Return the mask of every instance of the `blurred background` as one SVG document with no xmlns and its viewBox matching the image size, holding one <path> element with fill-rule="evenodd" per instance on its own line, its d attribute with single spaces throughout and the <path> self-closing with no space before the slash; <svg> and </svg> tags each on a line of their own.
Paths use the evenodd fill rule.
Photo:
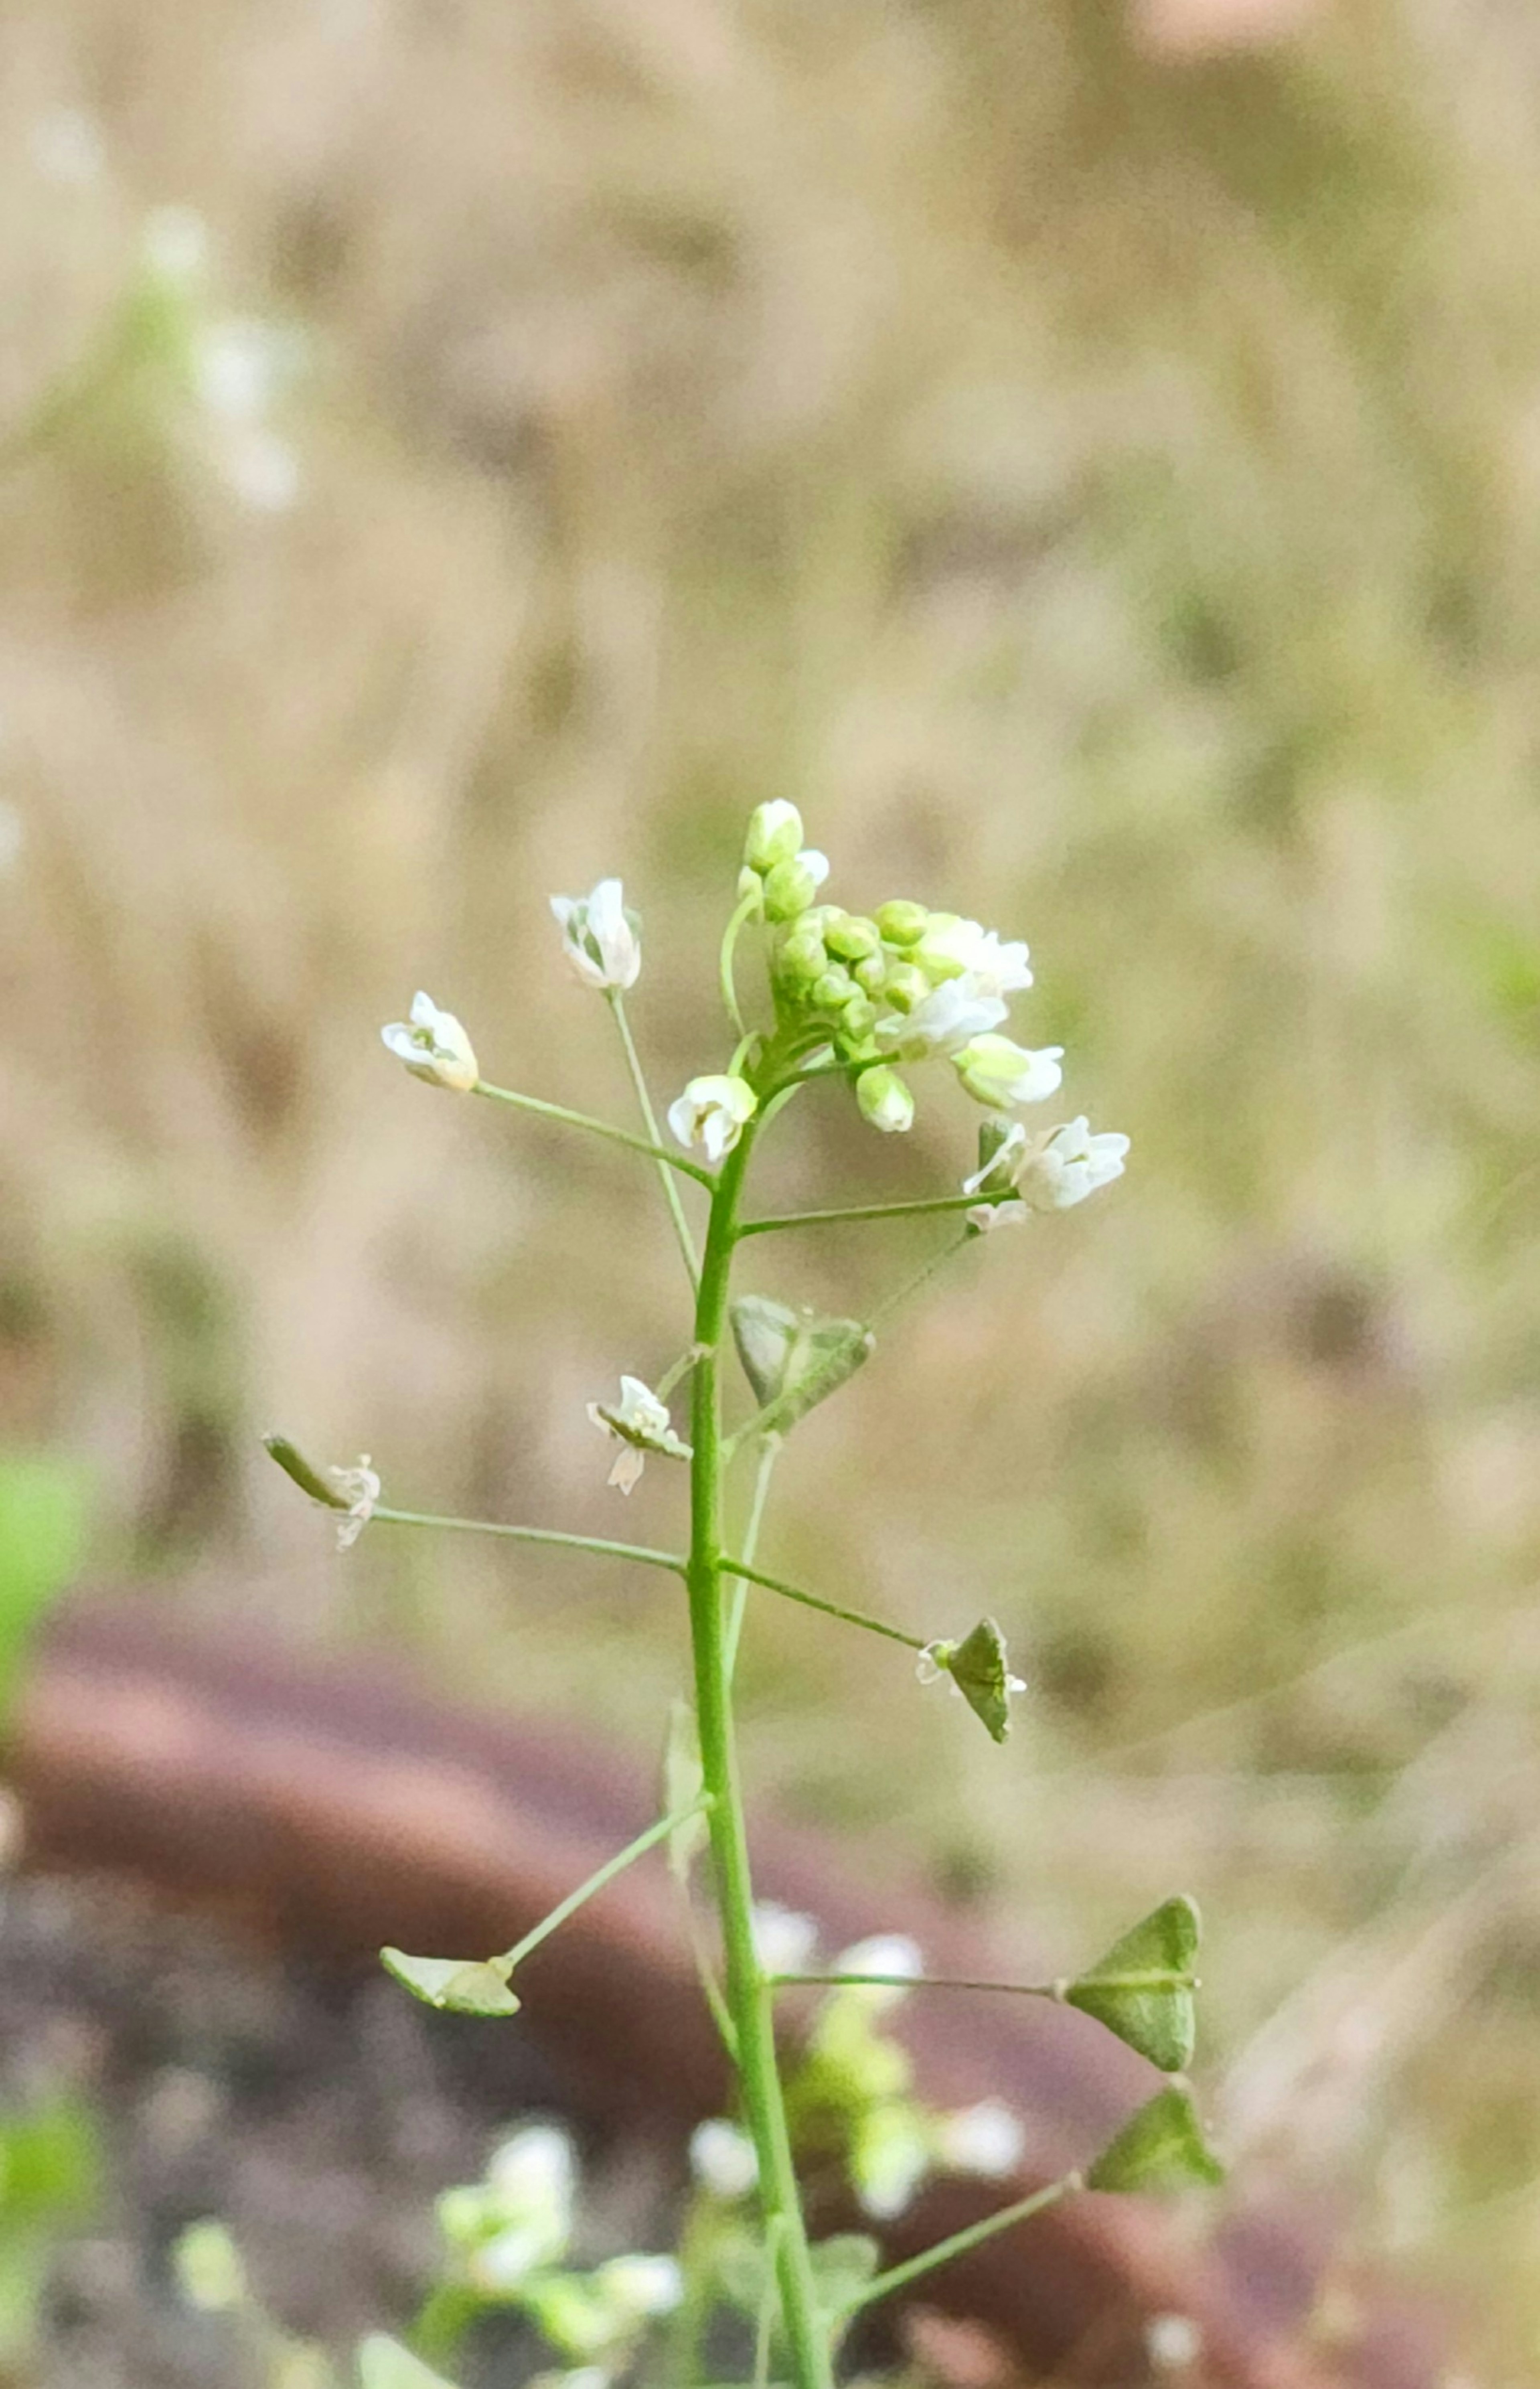
<svg viewBox="0 0 1540 2389">
<path fill-rule="evenodd" d="M 1356 2242 L 1449 2288 L 1495 2382 L 1521 2379 L 1540 2348 L 1540 20 L 1518 0 L 855 0 L 835 9 L 794 0 L 10 0 L 0 24 L 0 1433 L 12 1467 L 67 1469 L 89 1569 L 178 1610 L 341 1652 L 388 1646 L 444 1693 L 573 1717 L 649 1762 L 684 1648 L 669 1589 L 573 1562 L 366 1534 L 350 1559 L 261 1454 L 271 1426 L 329 1462 L 370 1452 L 398 1501 L 668 1540 L 682 1488 L 653 1467 L 620 1527 L 584 1402 L 679 1350 L 684 1293 L 655 1182 L 624 1156 L 409 1082 L 377 1041 L 421 985 L 466 1021 L 489 1077 L 626 1119 L 630 1099 L 603 1007 L 563 967 L 547 899 L 619 872 L 644 924 L 633 1016 L 659 1098 L 726 1059 L 714 963 L 751 805 L 793 797 L 852 907 L 911 893 L 1030 939 L 1037 979 L 1020 1033 L 1067 1046 L 1067 1106 L 1133 1137 L 1128 1178 L 1091 1206 L 972 1250 L 783 1463 L 764 1558 L 924 1630 L 993 1608 L 1033 1691 L 1004 1753 L 808 1618 L 755 1614 L 745 1649 L 749 1765 L 764 1797 L 988 1914 L 1008 1944 L 1078 1951 L 1177 1887 L 1207 1912 L 1205 2095 L 1238 2164 L 1353 2188 Z M 911 1137 L 877 1139 L 836 1095 L 805 1098 L 763 1169 L 767 1202 L 873 1200 L 949 1186 L 972 1148 L 971 1106 L 928 1081 Z M 745 1256 L 747 1284 L 859 1313 L 924 1256 L 924 1225 L 766 1239 Z"/>
</svg>

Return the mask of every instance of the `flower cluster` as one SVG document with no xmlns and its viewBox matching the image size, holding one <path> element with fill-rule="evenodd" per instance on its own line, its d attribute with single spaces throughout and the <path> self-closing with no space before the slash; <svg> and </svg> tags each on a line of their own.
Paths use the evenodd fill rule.
<svg viewBox="0 0 1540 2389">
<path fill-rule="evenodd" d="M 1083 1114 L 1068 1123 L 1031 1139 L 1022 1123 L 1013 1121 L 1003 1135 L 986 1136 L 979 1168 L 962 1182 L 962 1193 L 990 1197 L 967 1212 L 972 1226 L 983 1231 L 1025 1220 L 1032 1213 L 1071 1208 L 1123 1174 L 1130 1139 L 1118 1132 L 1092 1132 Z"/>
</svg>

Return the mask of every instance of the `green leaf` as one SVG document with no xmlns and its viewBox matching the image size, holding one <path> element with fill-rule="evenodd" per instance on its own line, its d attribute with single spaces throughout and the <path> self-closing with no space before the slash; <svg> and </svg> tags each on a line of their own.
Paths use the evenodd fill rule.
<svg viewBox="0 0 1540 2389">
<path fill-rule="evenodd" d="M 517 2012 L 522 2002 L 507 1988 L 512 1968 L 506 1958 L 495 1957 L 483 1961 L 412 1956 L 387 1946 L 379 1954 L 387 1972 L 416 1999 L 436 2010 L 483 2016 L 510 2016 Z"/>
<path fill-rule="evenodd" d="M 948 1673 L 963 1696 L 997 1744 L 1003 1744 L 1010 1731 L 1010 1694 L 1023 1688 L 1019 1680 L 1011 1675 L 1003 1634 L 995 1620 L 986 1617 L 959 1643 L 937 1642 L 929 1646 L 925 1654 L 934 1666 Z"/>
<path fill-rule="evenodd" d="M 65 1589 L 78 1567 L 83 1539 L 85 1500 L 83 1474 L 72 1463 L 46 1455 L 10 1455 L 0 1460 L 0 1727 L 6 1724 L 20 1690 L 32 1637 L 54 1599 Z"/>
<path fill-rule="evenodd" d="M 1206 2145 L 1190 2092 L 1177 2085 L 1168 2085 L 1139 2109 L 1098 2158 L 1086 2176 L 1086 2186 L 1092 2191 L 1165 2192 L 1216 2184 L 1224 2179 L 1224 2168 Z"/>
<path fill-rule="evenodd" d="M 822 1317 L 809 1309 L 795 1309 L 761 1296 L 739 1297 L 731 1306 L 732 1328 L 741 1361 L 760 1408 L 775 1408 L 774 1427 L 785 1431 L 840 1387 L 870 1356 L 875 1338 L 862 1322 L 849 1319 Z"/>
<path fill-rule="evenodd" d="M 663 1806 L 665 1816 L 680 1812 L 700 1798 L 704 1784 L 696 1717 L 692 1704 L 680 1695 L 672 1702 L 663 1759 Z M 709 1839 L 709 1825 L 704 1813 L 688 1818 L 668 1838 L 668 1860 L 671 1872 L 681 1884 L 687 1883 L 694 1861 Z"/>
<path fill-rule="evenodd" d="M 103 2167 L 102 2141 L 93 2112 L 85 2102 L 66 2093 L 0 2122 L 0 2219 L 7 2230 L 22 2223 L 45 2222 L 53 2225 L 88 2216 L 99 2203 Z"/>
<path fill-rule="evenodd" d="M 1192 2062 L 1196 2025 L 1194 1963 L 1200 1942 L 1201 1920 L 1193 1900 L 1179 1896 L 1167 1900 L 1119 1939 L 1096 1965 L 1064 1989 L 1065 2001 L 1088 2013 L 1165 2073 L 1183 2072 Z"/>
<path fill-rule="evenodd" d="M 384 2334 L 375 2333 L 364 2339 L 358 2347 L 357 2357 L 360 2389 L 454 2389 L 446 2378 L 429 2368 L 397 2341 Z"/>
<path fill-rule="evenodd" d="M 312 1500 L 333 1510 L 348 1510 L 348 1500 L 327 1483 L 287 1438 L 274 1434 L 262 1437 L 264 1449 L 287 1476 Z"/>
</svg>

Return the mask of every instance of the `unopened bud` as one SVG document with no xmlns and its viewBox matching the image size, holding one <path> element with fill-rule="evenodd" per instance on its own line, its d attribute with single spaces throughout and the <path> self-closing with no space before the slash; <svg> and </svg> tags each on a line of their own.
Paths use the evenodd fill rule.
<svg viewBox="0 0 1540 2389">
<path fill-rule="evenodd" d="M 885 1067 L 863 1072 L 857 1081 L 857 1098 L 859 1110 L 868 1123 L 885 1133 L 907 1132 L 912 1125 L 915 1110 L 913 1095 L 898 1073 Z"/>
<path fill-rule="evenodd" d="M 803 850 L 790 859 L 777 862 L 764 880 L 765 911 L 770 920 L 781 921 L 794 920 L 808 908 L 829 871 L 826 860 L 813 850 Z"/>
<path fill-rule="evenodd" d="M 831 952 L 847 962 L 857 962 L 875 955 L 880 952 L 881 939 L 875 925 L 860 916 L 843 913 L 838 919 L 829 924 L 824 932 L 824 940 Z"/>
<path fill-rule="evenodd" d="M 918 942 L 925 934 L 931 916 L 926 907 L 907 900 L 892 900 L 878 908 L 875 916 L 876 925 L 885 939 L 893 945 L 908 946 Z"/>
<path fill-rule="evenodd" d="M 857 990 L 843 1007 L 841 1016 L 843 1033 L 846 1038 L 859 1041 L 869 1038 L 878 1016 L 877 1008 L 865 994 Z"/>
<path fill-rule="evenodd" d="M 853 967 L 853 975 L 858 984 L 867 995 L 876 996 L 885 993 L 888 965 L 881 953 L 858 961 Z"/>
<path fill-rule="evenodd" d="M 822 974 L 814 983 L 810 990 L 810 1002 L 821 1010 L 840 1012 L 858 991 L 851 975 L 840 965 L 834 965 Z"/>
<path fill-rule="evenodd" d="M 784 979 L 806 984 L 818 979 L 828 968 L 828 955 L 821 939 L 800 923 L 781 947 L 776 962 L 778 975 Z"/>
<path fill-rule="evenodd" d="M 778 865 L 793 859 L 804 845 L 803 821 L 795 805 L 787 800 L 772 800 L 757 805 L 750 818 L 745 847 L 745 865 L 760 875 L 769 874 Z"/>
<path fill-rule="evenodd" d="M 897 1012 L 907 1015 L 924 1000 L 931 991 L 930 982 L 922 969 L 910 963 L 898 963 L 890 967 L 885 977 L 885 992 L 887 1000 Z"/>
</svg>

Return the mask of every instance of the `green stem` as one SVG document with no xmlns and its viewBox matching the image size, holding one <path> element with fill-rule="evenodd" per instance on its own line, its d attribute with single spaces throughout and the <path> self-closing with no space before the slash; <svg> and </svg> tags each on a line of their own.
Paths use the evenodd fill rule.
<svg viewBox="0 0 1540 2389">
<path fill-rule="evenodd" d="M 749 1514 L 742 1539 L 742 1557 L 746 1565 L 754 1562 L 772 1475 L 782 1446 L 782 1438 L 772 1433 L 765 1437 L 760 1452 Z M 733 1679 L 747 1599 L 747 1580 L 741 1574 L 736 1579 L 726 1639 L 726 1663 L 730 1681 Z"/>
<path fill-rule="evenodd" d="M 660 1568 L 683 1577 L 688 1564 L 682 1556 L 607 1539 L 584 1536 L 565 1531 L 443 1515 L 414 1513 L 379 1505 L 372 1512 L 371 1524 L 390 1524 L 487 1535 L 520 1542 L 570 1548 Z"/>
<path fill-rule="evenodd" d="M 1029 2219 L 1084 2186 L 1082 2175 L 1074 2171 L 979 2223 L 961 2230 L 920 2255 L 875 2277 L 859 2294 L 846 2303 L 839 2311 L 840 2320 L 909 2285 L 915 2280 L 1017 2224 Z"/>
<path fill-rule="evenodd" d="M 759 909 L 762 903 L 762 894 L 757 883 L 738 903 L 725 926 L 719 952 L 719 983 L 725 1008 L 732 1025 L 741 1039 L 747 1034 L 736 991 L 734 973 L 734 954 L 737 939 L 742 927 Z"/>
<path fill-rule="evenodd" d="M 569 1917 L 629 1867 L 685 1823 L 712 1806 L 709 1795 L 704 1794 L 683 1808 L 658 1820 L 605 1863 L 554 1908 L 546 1916 L 503 1956 L 503 1961 L 513 1971 Z"/>
<path fill-rule="evenodd" d="M 877 1618 L 809 1593 L 757 1567 L 742 1557 L 725 1556 L 721 1562 L 722 1572 L 745 1578 L 798 1604 L 896 1642 L 918 1653 L 929 1647 L 925 1641 Z"/>
<path fill-rule="evenodd" d="M 872 1331 L 920 1291 L 941 1268 L 977 1240 L 973 1231 L 968 1229 L 962 1236 L 941 1247 L 872 1311 L 867 1324 Z"/>
<path fill-rule="evenodd" d="M 975 1194 L 821 1209 L 787 1215 L 769 1216 L 742 1222 L 737 1231 L 740 1239 L 758 1234 L 825 1224 L 896 1219 L 970 1210 L 997 1199 L 987 1194 Z"/>
<path fill-rule="evenodd" d="M 614 986 L 606 991 L 646 1131 L 655 1153 L 661 1156 L 664 1151 L 643 1067 L 630 1029 L 621 990 Z M 694 1237 L 686 1218 L 673 1169 L 660 1156 L 658 1163 L 660 1181 L 693 1291 L 698 1289 L 699 1265 Z"/>
<path fill-rule="evenodd" d="M 478 1080 L 472 1092 L 566 1125 L 576 1127 L 647 1156 L 672 1170 L 694 1180 L 709 1191 L 717 1186 L 715 1174 L 659 1143 L 567 1107 L 498 1087 Z"/>
<path fill-rule="evenodd" d="M 719 1358 L 726 1325 L 735 1219 L 753 1140 L 752 1122 L 724 1164 L 712 1203 L 696 1312 L 695 1340 L 705 1350 L 694 1377 L 691 1549 L 688 1574 L 698 1727 L 705 1789 L 714 1797 L 710 1829 L 726 1963 L 726 1997 L 737 2036 L 739 2078 L 758 2162 L 761 2205 L 768 2240 L 773 2237 L 783 2316 L 796 2389 L 834 2389 L 826 2327 L 818 2306 L 776 2057 L 771 1991 L 763 1979 L 752 1935 L 753 1889 L 737 1757 L 724 1619 Z"/>
</svg>

